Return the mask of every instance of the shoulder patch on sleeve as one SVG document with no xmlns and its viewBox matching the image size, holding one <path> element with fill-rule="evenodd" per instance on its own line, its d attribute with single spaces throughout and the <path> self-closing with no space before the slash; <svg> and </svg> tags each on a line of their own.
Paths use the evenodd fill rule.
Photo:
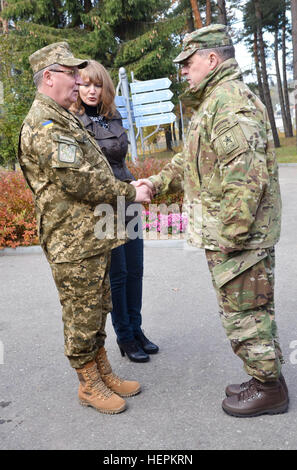
<svg viewBox="0 0 297 470">
<path fill-rule="evenodd" d="M 53 121 L 51 120 L 50 120 L 43 122 L 42 125 L 44 128 L 48 128 L 53 126 Z"/>
<path fill-rule="evenodd" d="M 227 117 L 216 124 L 213 129 L 212 134 L 211 142 L 219 159 L 223 165 L 228 163 L 232 160 L 237 156 L 249 149 L 249 145 L 247 140 L 238 122 L 238 120 Z"/>
<path fill-rule="evenodd" d="M 63 168 L 68 167 L 79 168 L 82 163 L 82 152 L 78 144 L 75 139 L 69 136 L 62 135 L 58 134 L 53 134 L 53 140 L 56 146 L 56 151 L 54 151 L 52 158 L 52 166 L 58 168 Z"/>
<path fill-rule="evenodd" d="M 232 128 L 227 131 L 221 136 L 218 139 L 226 154 L 228 154 L 239 147 L 239 144 L 237 140 L 236 135 L 233 131 L 233 129 Z"/>
<path fill-rule="evenodd" d="M 76 161 L 76 156 L 77 146 L 62 142 L 59 142 L 58 147 L 58 159 L 60 162 L 67 163 L 75 163 Z"/>
</svg>

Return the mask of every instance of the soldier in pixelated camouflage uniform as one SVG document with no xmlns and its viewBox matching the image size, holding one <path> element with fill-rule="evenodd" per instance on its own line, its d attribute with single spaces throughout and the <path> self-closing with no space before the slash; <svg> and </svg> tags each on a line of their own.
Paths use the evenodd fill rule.
<svg viewBox="0 0 297 470">
<path fill-rule="evenodd" d="M 125 401 L 122 397 L 136 395 L 140 390 L 140 384 L 135 381 L 124 381 L 112 372 L 104 347 L 106 314 L 111 310 L 109 276 L 110 250 L 126 241 L 125 228 L 119 224 L 103 236 L 95 236 L 96 225 L 100 219 L 94 210 L 99 203 L 111 204 L 116 212 L 117 196 L 125 196 L 128 201 L 145 199 L 133 186 L 115 179 L 110 165 L 92 137 L 76 117 L 68 111 L 69 106 L 77 100 L 78 86 L 83 83 L 77 69 L 87 66 L 87 61 L 74 58 L 66 42 L 52 44 L 32 54 L 29 59 L 34 73 L 34 80 L 38 90 L 35 100 L 22 126 L 19 144 L 19 160 L 22 170 L 34 196 L 40 241 L 51 267 L 63 310 L 65 353 L 76 370 L 80 381 L 79 398 L 81 403 L 105 413 L 117 413 L 125 409 Z"/>
<path fill-rule="evenodd" d="M 280 237 L 281 201 L 277 165 L 269 120 L 265 106 L 242 81 L 241 71 L 234 57 L 234 47 L 224 25 L 212 25 L 187 34 L 184 40 L 183 50 L 174 61 L 182 66 L 181 72 L 190 85 L 182 97 L 184 103 L 194 109 L 183 151 L 173 157 L 172 161 L 158 174 L 146 180 L 140 180 L 138 184 L 146 184 L 158 194 L 165 193 L 173 180 L 183 180 L 184 204 L 189 216 L 188 242 L 195 246 L 204 248 L 220 308 L 222 322 L 234 352 L 243 360 L 245 369 L 252 379 L 242 384 L 230 384 L 226 390 L 227 397 L 223 402 L 223 409 L 233 416 L 254 416 L 265 413 L 277 413 L 286 411 L 288 404 L 288 391 L 280 369 L 283 359 L 278 339 L 274 313 L 274 246 Z"/>
</svg>

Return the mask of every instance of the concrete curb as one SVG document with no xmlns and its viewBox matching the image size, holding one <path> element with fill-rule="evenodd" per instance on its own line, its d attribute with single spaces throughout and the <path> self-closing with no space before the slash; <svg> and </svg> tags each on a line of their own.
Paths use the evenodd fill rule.
<svg viewBox="0 0 297 470">
<path fill-rule="evenodd" d="M 15 248 L 5 248 L 1 250 L 0 251 L 0 257 L 6 255 L 10 256 L 28 254 L 38 254 L 42 253 L 42 249 L 41 246 L 37 245 L 38 246 L 19 247 Z"/>
<path fill-rule="evenodd" d="M 278 166 L 287 167 L 296 167 L 297 165 L 297 163 L 279 163 Z"/>
<path fill-rule="evenodd" d="M 185 239 L 169 239 L 167 240 L 144 240 L 144 246 L 153 247 L 179 248 L 179 249 L 196 251 L 200 249 L 192 247 L 187 243 Z M 11 248 L 5 248 L 0 250 L 0 257 L 3 256 L 30 255 L 28 254 L 39 254 L 43 253 L 41 246 L 38 245 L 34 246 L 23 247 Z M 279 166 L 284 167 L 297 167 L 297 163 L 279 163 Z"/>
<path fill-rule="evenodd" d="M 192 250 L 196 251 L 199 248 L 192 247 L 183 239 L 179 239 L 175 240 L 144 240 L 144 246 L 154 247 L 173 248 L 177 248 L 187 250 Z M 44 253 L 40 245 L 36 245 L 38 246 L 34 246 L 11 248 L 5 248 L 0 251 L 0 256 L 9 256 L 39 254 Z"/>
</svg>

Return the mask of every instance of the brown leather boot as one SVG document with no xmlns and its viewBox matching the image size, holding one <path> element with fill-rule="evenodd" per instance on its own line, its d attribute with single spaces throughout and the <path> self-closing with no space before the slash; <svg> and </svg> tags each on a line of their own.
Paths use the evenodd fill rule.
<svg viewBox="0 0 297 470">
<path fill-rule="evenodd" d="M 119 413 L 125 410 L 126 404 L 124 400 L 109 389 L 102 380 L 98 371 L 96 361 L 91 361 L 82 368 L 76 369 L 80 383 L 78 393 L 80 403 L 85 406 L 90 406 L 103 413 L 110 414 L 114 414 Z"/>
<path fill-rule="evenodd" d="M 240 384 L 230 384 L 226 387 L 225 392 L 227 397 L 230 396 L 239 394 L 242 391 L 248 389 L 250 384 L 253 382 L 254 378 L 253 378 L 248 381 Z M 281 383 L 288 398 L 289 398 L 287 384 L 286 384 L 284 376 L 280 373 L 279 380 Z"/>
<path fill-rule="evenodd" d="M 141 391 L 141 387 L 138 381 L 130 381 L 124 380 L 119 377 L 113 372 L 110 364 L 108 360 L 105 348 L 101 347 L 98 351 L 96 358 L 95 358 L 99 372 L 103 381 L 107 387 L 117 394 L 123 397 L 129 397 L 133 396 L 137 394 Z"/>
<path fill-rule="evenodd" d="M 225 398 L 222 403 L 223 410 L 229 415 L 237 417 L 253 417 L 265 414 L 277 414 L 286 412 L 288 408 L 288 397 L 280 381 L 281 380 L 263 383 L 254 378 L 250 382 L 248 387 L 237 394 Z"/>
</svg>

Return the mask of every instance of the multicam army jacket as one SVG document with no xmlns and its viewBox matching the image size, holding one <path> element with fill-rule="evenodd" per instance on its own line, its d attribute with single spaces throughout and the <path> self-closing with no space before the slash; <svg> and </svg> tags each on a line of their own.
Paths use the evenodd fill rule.
<svg viewBox="0 0 297 470">
<path fill-rule="evenodd" d="M 117 196 L 125 196 L 127 201 L 134 201 L 136 192 L 133 186 L 115 179 L 111 168 L 95 141 L 76 117 L 47 96 L 37 93 L 35 100 L 22 126 L 19 144 L 19 161 L 25 177 L 34 195 L 40 242 L 50 262 L 55 263 L 70 262 L 105 252 L 125 242 L 126 238 L 124 224 L 113 224 L 116 217 Z M 106 234 L 95 234 L 100 215 L 106 217 L 106 213 L 94 208 L 101 203 L 115 209 L 108 212 L 109 230 Z"/>
<path fill-rule="evenodd" d="M 196 89 L 186 92 L 182 98 L 186 104 L 193 107 L 194 111 L 189 127 L 186 143 L 182 152 L 174 156 L 171 162 L 157 175 L 150 177 L 158 193 L 165 193 L 173 180 L 182 177 L 184 186 L 184 204 L 189 216 L 188 242 L 197 246 L 212 250 L 219 250 L 219 245 L 238 250 L 250 250 L 271 247 L 278 241 L 280 235 L 281 203 L 277 164 L 274 149 L 271 130 L 266 109 L 262 103 L 242 81 L 240 70 L 235 59 L 229 59 L 216 68 Z"/>
</svg>

